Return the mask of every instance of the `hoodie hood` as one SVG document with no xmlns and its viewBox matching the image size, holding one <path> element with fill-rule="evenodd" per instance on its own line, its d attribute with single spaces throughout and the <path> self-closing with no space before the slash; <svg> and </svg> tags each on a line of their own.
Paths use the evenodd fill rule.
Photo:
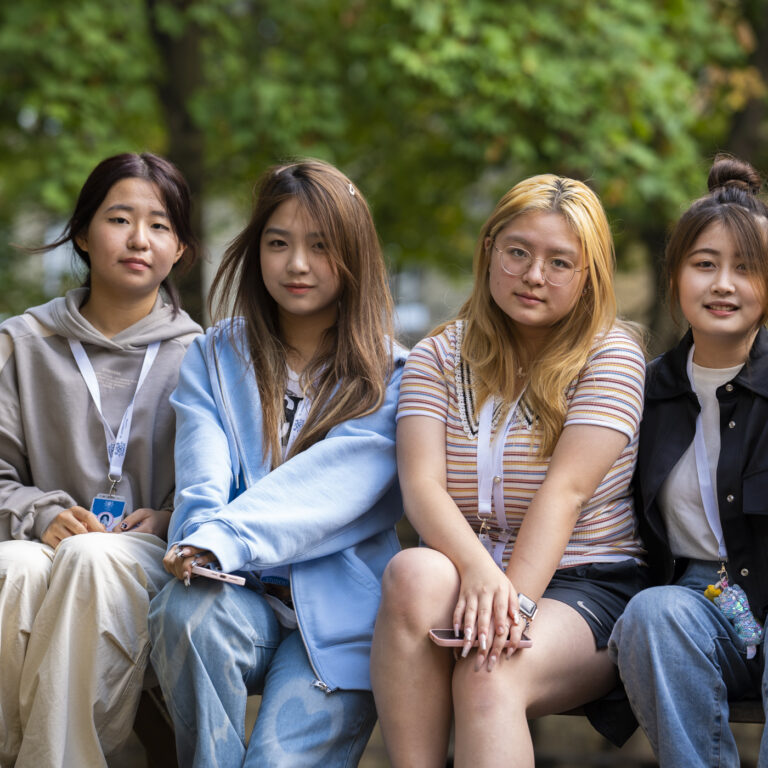
<svg viewBox="0 0 768 768">
<path fill-rule="evenodd" d="M 89 293 L 89 288 L 77 288 L 68 292 L 64 297 L 60 297 L 39 306 L 28 309 L 26 313 L 47 329 L 53 334 L 116 351 L 129 350 L 146 346 L 152 342 L 176 339 L 183 341 L 185 336 L 191 335 L 187 343 L 196 335 L 202 332 L 200 326 L 191 319 L 184 310 L 179 310 L 175 317 L 172 305 L 164 302 L 162 294 L 158 294 L 154 308 L 148 315 L 111 338 L 107 338 L 89 323 L 79 311 Z"/>
<path fill-rule="evenodd" d="M 126 409 L 136 394 L 133 419 L 119 494 L 125 497 L 128 511 L 144 507 L 156 509 L 171 508 L 174 484 L 173 442 L 176 424 L 169 401 L 184 353 L 201 328 L 183 311 L 176 312 L 160 296 L 149 314 L 114 337 L 108 339 L 79 313 L 89 289 L 79 288 L 0 324 L 0 541 L 10 538 L 39 539 L 58 513 L 73 506 L 88 507 L 96 494 L 108 491 L 108 459 L 104 427 L 69 345 L 71 338 L 83 343 L 98 380 L 103 415 L 115 434 Z M 158 354 L 137 394 L 136 387 L 148 343 L 160 341 Z"/>
</svg>

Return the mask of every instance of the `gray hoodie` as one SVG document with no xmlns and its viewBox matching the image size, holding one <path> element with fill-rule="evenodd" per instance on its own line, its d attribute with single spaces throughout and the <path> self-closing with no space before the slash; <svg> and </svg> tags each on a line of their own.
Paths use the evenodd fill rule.
<svg viewBox="0 0 768 768">
<path fill-rule="evenodd" d="M 80 288 L 0 324 L 0 541 L 11 539 L 38 539 L 60 511 L 78 505 L 88 509 L 95 494 L 109 492 L 107 448 L 104 427 L 69 346 L 68 339 L 80 340 L 96 372 L 104 416 L 115 434 L 133 396 L 147 345 L 156 340 L 162 341 L 158 355 L 136 397 L 131 431 L 118 493 L 127 499 L 127 512 L 144 507 L 156 509 L 172 507 L 174 486 L 173 444 L 175 427 L 169 396 L 176 385 L 179 367 L 188 345 L 202 329 L 181 311 L 174 320 L 172 308 L 159 297 L 150 315 L 108 340 L 79 313 L 87 295 L 87 289 Z"/>
</svg>

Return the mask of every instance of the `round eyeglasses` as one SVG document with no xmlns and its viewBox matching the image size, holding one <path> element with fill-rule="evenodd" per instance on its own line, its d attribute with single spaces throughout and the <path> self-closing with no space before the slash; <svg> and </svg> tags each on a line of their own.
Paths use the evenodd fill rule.
<svg viewBox="0 0 768 768">
<path fill-rule="evenodd" d="M 543 279 L 554 286 L 559 287 L 569 284 L 576 273 L 583 271 L 575 266 L 571 260 L 564 256 L 558 255 L 534 258 L 532 254 L 522 248 L 515 246 L 497 247 L 494 240 L 493 247 L 500 255 L 500 263 L 503 270 L 511 276 L 520 276 L 529 271 L 535 261 L 541 261 L 541 268 Z"/>
</svg>

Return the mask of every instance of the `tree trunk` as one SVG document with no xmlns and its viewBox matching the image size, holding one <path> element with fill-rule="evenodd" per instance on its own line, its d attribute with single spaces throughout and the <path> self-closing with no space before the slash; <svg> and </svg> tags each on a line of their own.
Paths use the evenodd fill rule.
<svg viewBox="0 0 768 768">
<path fill-rule="evenodd" d="M 766 113 L 766 95 L 749 100 L 742 111 L 734 116 L 727 143 L 728 151 L 737 157 L 747 161 L 760 168 L 766 159 L 764 136 Z M 761 75 L 764 85 L 768 88 L 768 25 L 764 0 L 745 0 L 742 5 L 744 17 L 750 24 L 756 40 L 756 46 L 750 59 L 750 63 Z"/>
<path fill-rule="evenodd" d="M 653 357 L 673 346 L 679 334 L 679 330 L 673 322 L 668 303 L 666 299 L 667 293 L 666 278 L 664 272 L 664 253 L 666 242 L 666 232 L 663 227 L 649 223 L 648 227 L 640 233 L 640 238 L 647 246 L 653 272 L 654 284 L 653 302 L 650 311 L 648 350 L 650 356 Z M 660 216 L 649 216 L 648 222 L 665 220 Z"/>
<path fill-rule="evenodd" d="M 185 175 L 192 194 L 192 224 L 198 239 L 203 240 L 202 202 L 204 190 L 204 153 L 205 145 L 203 132 L 193 119 L 188 107 L 192 96 L 203 81 L 201 54 L 201 31 L 195 22 L 187 21 L 180 35 L 172 35 L 158 27 L 156 12 L 159 0 L 146 0 L 148 24 L 163 66 L 157 85 L 158 97 L 163 109 L 168 135 L 167 156 Z M 205 319 L 202 277 L 202 265 L 198 261 L 178 282 L 184 307 L 195 320 L 202 323 Z M 173 6 L 183 15 L 191 5 L 191 0 L 173 0 Z"/>
</svg>

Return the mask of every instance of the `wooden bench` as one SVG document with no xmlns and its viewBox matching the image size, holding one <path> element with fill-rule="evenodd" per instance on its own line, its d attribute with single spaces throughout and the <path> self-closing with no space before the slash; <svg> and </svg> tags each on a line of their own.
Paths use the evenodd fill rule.
<svg viewBox="0 0 768 768">
<path fill-rule="evenodd" d="M 177 758 L 173 722 L 164 700 L 159 685 L 151 688 L 145 688 L 142 692 L 134 724 L 134 731 L 145 750 L 148 768 L 172 768 L 177 765 Z"/>
<path fill-rule="evenodd" d="M 765 715 L 761 702 L 757 700 L 745 700 L 743 701 L 735 701 L 729 702 L 729 721 L 737 723 L 765 723 Z"/>
<path fill-rule="evenodd" d="M 765 723 L 765 716 L 761 701 L 756 700 L 729 701 L 729 722 L 736 723 Z M 584 716 L 583 708 L 579 707 L 559 714 L 569 716 Z"/>
<path fill-rule="evenodd" d="M 146 752 L 148 768 L 171 768 L 177 765 L 177 758 L 172 720 L 159 687 L 154 687 L 143 690 L 134 726 L 134 730 Z M 747 700 L 745 701 L 732 701 L 729 705 L 729 721 L 733 723 L 748 723 L 761 724 L 766 722 L 761 702 L 757 700 Z M 579 708 L 561 714 L 571 716 L 583 716 L 583 710 Z"/>
</svg>

